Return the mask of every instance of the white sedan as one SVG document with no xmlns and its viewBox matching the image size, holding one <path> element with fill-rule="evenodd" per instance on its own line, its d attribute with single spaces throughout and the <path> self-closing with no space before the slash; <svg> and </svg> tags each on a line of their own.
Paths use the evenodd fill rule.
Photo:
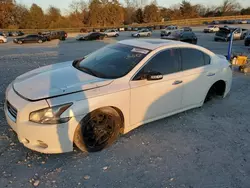
<svg viewBox="0 0 250 188">
<path fill-rule="evenodd" d="M 230 91 L 232 79 L 232 71 L 229 63 L 224 56 L 218 55 L 202 47 L 181 42 L 156 39 L 126 40 L 106 46 L 94 52 L 82 59 L 46 66 L 32 71 L 18 77 L 9 85 L 6 91 L 6 100 L 4 109 L 7 121 L 17 134 L 20 142 L 30 149 L 45 153 L 59 153 L 73 151 L 73 142 L 81 151 L 93 152 L 102 150 L 115 142 L 120 134 L 125 134 L 139 126 L 186 110 L 202 106 L 204 102 L 210 99 L 215 95 L 225 97 Z"/>
<path fill-rule="evenodd" d="M 0 35 L 0 43 L 7 43 L 8 41 L 7 37 L 6 37 L 2 35 Z"/>
<path fill-rule="evenodd" d="M 119 32 L 117 30 L 113 29 L 108 29 L 110 30 L 106 30 L 104 33 L 106 37 L 118 37 L 119 36 Z"/>
</svg>

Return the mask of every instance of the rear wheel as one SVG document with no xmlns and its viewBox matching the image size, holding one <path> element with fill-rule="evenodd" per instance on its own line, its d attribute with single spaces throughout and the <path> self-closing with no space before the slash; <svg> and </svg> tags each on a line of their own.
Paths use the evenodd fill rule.
<svg viewBox="0 0 250 188">
<path fill-rule="evenodd" d="M 223 96 L 226 88 L 226 85 L 224 81 L 220 80 L 221 81 L 218 81 L 212 85 L 212 86 L 209 90 L 204 101 L 205 103 L 213 99 L 214 97 L 219 96 Z"/>
<path fill-rule="evenodd" d="M 23 42 L 22 41 L 18 41 L 18 44 L 22 44 Z"/>
<path fill-rule="evenodd" d="M 100 151 L 105 148 L 113 144 L 117 139 L 119 137 L 120 129 L 122 122 L 121 118 L 118 112 L 114 109 L 110 107 L 105 107 L 107 108 L 101 108 L 94 111 L 87 115 L 81 122 L 78 126 L 75 133 L 74 138 L 74 142 L 80 150 L 90 152 L 95 152 Z"/>
<path fill-rule="evenodd" d="M 139 35 L 138 33 L 137 38 L 140 38 L 140 34 Z"/>
<path fill-rule="evenodd" d="M 150 33 L 149 34 L 148 32 L 147 37 L 150 37 Z"/>
<path fill-rule="evenodd" d="M 0 43 L 4 43 L 4 41 L 2 40 L 0 40 Z"/>
<path fill-rule="evenodd" d="M 40 44 L 44 42 L 40 39 L 41 40 L 38 40 L 39 45 Z"/>
</svg>

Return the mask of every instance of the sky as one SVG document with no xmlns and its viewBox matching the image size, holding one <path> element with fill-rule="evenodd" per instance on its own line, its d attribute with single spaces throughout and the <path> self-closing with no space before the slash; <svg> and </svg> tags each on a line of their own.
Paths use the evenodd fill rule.
<svg viewBox="0 0 250 188">
<path fill-rule="evenodd" d="M 73 1 L 71 0 L 15 0 L 19 3 L 25 4 L 25 5 L 29 6 L 33 3 L 35 3 L 42 7 L 42 8 L 46 9 L 51 5 L 55 6 L 59 8 L 64 12 L 68 7 L 68 5 Z M 198 4 L 196 3 L 207 5 L 217 5 L 221 4 L 223 0 L 188 0 L 193 4 Z M 169 7 L 169 6 L 180 3 L 183 0 L 157 0 L 158 5 L 161 6 Z M 250 6 L 250 0 L 238 0 L 238 2 L 243 6 L 241 7 L 246 7 Z M 150 2 L 153 0 L 147 0 L 146 1 Z M 120 2 L 123 2 L 123 0 L 120 0 Z M 87 1 L 89 0 L 85 0 Z"/>
</svg>

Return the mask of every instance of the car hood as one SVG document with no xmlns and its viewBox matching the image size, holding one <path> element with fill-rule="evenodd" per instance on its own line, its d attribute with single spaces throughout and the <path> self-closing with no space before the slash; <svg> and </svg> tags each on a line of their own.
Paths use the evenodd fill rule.
<svg viewBox="0 0 250 188">
<path fill-rule="evenodd" d="M 13 83 L 13 87 L 16 92 L 22 97 L 32 101 L 35 101 L 68 94 L 83 91 L 105 86 L 106 85 L 110 84 L 113 80 L 99 78 L 92 76 L 77 69 L 72 65 L 73 61 L 69 61 L 71 62 L 60 63 L 36 69 L 20 76 L 16 78 L 16 79 Z"/>
</svg>

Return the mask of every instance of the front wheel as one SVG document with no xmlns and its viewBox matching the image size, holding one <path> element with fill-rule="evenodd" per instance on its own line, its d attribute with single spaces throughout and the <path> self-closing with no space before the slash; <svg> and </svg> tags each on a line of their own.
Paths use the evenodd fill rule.
<svg viewBox="0 0 250 188">
<path fill-rule="evenodd" d="M 137 38 L 140 38 L 140 35 L 138 33 Z"/>
<path fill-rule="evenodd" d="M 18 44 L 22 45 L 20 44 L 24 43 L 22 41 L 18 41 Z"/>
<path fill-rule="evenodd" d="M 4 43 L 4 41 L 2 40 L 0 40 L 0 43 Z"/>
<path fill-rule="evenodd" d="M 74 142 L 79 149 L 83 151 L 91 152 L 95 152 L 100 151 L 107 147 L 111 145 L 118 139 L 122 122 L 121 118 L 118 112 L 114 109 L 110 107 L 105 107 L 107 108 L 101 108 L 94 111 L 90 113 L 81 121 L 76 130 L 74 137 Z"/>
<path fill-rule="evenodd" d="M 44 42 L 42 40 L 38 40 L 39 45 L 40 44 Z"/>
</svg>

